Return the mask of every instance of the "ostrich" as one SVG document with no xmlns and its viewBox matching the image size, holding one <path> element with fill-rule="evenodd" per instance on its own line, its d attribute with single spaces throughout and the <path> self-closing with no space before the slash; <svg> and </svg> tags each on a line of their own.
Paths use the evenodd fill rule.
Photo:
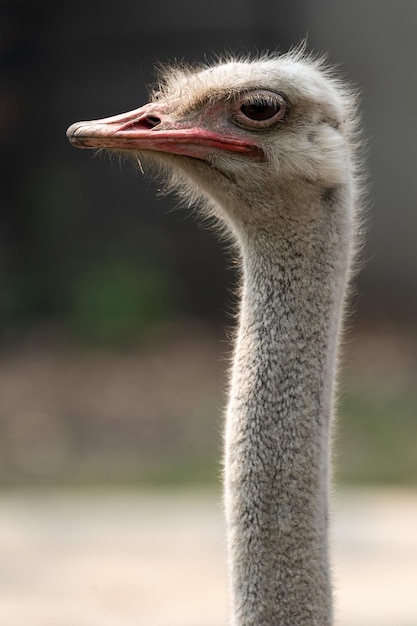
<svg viewBox="0 0 417 626">
<path fill-rule="evenodd" d="M 360 191 L 356 153 L 356 96 L 320 61 L 299 50 L 282 55 L 268 55 L 253 59 L 228 59 L 206 67 L 175 67 L 166 69 L 149 103 L 131 112 L 104 119 L 73 124 L 66 132 L 71 143 L 78 148 L 103 148 L 132 153 L 140 163 L 148 158 L 168 175 L 171 185 L 189 204 L 197 204 L 216 219 L 233 241 L 241 264 L 241 298 L 225 424 L 224 491 L 233 626 L 327 626 L 333 623 L 328 541 L 330 451 L 338 345 L 356 235 Z"/>
</svg>

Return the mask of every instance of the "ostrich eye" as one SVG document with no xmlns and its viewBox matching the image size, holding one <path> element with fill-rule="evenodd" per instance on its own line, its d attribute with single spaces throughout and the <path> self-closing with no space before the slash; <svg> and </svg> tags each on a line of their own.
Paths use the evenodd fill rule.
<svg viewBox="0 0 417 626">
<path fill-rule="evenodd" d="M 262 121 L 267 120 L 271 118 L 279 111 L 280 107 L 278 103 L 271 104 L 266 102 L 258 102 L 260 103 L 247 104 L 243 104 L 240 109 L 244 116 L 254 121 Z"/>
<path fill-rule="evenodd" d="M 257 129 L 267 128 L 272 126 L 282 119 L 287 111 L 287 104 L 284 98 L 279 94 L 267 91 L 254 91 L 246 94 L 242 100 L 238 103 L 238 107 L 234 112 L 232 119 L 237 125 Z"/>
</svg>

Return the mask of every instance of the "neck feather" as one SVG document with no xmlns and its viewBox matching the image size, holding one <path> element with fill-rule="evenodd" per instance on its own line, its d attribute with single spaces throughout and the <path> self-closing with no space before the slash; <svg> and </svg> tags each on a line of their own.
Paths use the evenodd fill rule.
<svg viewBox="0 0 417 626">
<path fill-rule="evenodd" d="M 276 233 L 257 233 L 248 240 L 241 238 L 243 277 L 241 311 L 235 349 L 225 436 L 225 499 L 229 538 L 229 554 L 234 626 L 329 626 L 332 622 L 331 584 L 329 579 L 328 542 L 329 441 L 332 418 L 334 376 L 338 338 L 349 266 L 351 233 L 348 196 L 340 191 L 325 194 L 287 221 Z"/>
</svg>

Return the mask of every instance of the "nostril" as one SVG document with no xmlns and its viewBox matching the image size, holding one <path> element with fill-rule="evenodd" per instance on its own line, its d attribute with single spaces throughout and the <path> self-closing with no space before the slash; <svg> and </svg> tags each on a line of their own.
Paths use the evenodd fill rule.
<svg viewBox="0 0 417 626">
<path fill-rule="evenodd" d="M 159 118 L 155 116 L 149 115 L 150 116 L 146 116 L 146 120 L 149 124 L 149 128 L 154 127 L 160 124 L 161 122 L 160 118 Z"/>
<path fill-rule="evenodd" d="M 130 122 L 124 126 L 121 130 L 149 130 L 157 126 L 161 123 L 161 119 L 156 116 L 150 115 L 145 115 L 147 116 L 142 116 L 137 119 Z"/>
</svg>

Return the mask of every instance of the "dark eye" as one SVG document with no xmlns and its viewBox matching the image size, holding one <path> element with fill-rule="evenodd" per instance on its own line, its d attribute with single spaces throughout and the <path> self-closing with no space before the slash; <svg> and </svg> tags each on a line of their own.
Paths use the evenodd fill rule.
<svg viewBox="0 0 417 626">
<path fill-rule="evenodd" d="M 277 103 L 272 104 L 265 102 L 258 102 L 260 103 L 247 104 L 243 104 L 240 109 L 244 116 L 252 120 L 257 121 L 261 121 L 268 120 L 273 117 L 278 113 L 280 109 L 280 105 Z"/>
<path fill-rule="evenodd" d="M 238 125 L 257 129 L 263 129 L 272 126 L 283 118 L 287 110 L 287 104 L 283 96 L 274 92 L 259 90 L 255 90 L 252 92 L 246 93 L 240 101 L 232 117 L 233 121 Z"/>
</svg>

